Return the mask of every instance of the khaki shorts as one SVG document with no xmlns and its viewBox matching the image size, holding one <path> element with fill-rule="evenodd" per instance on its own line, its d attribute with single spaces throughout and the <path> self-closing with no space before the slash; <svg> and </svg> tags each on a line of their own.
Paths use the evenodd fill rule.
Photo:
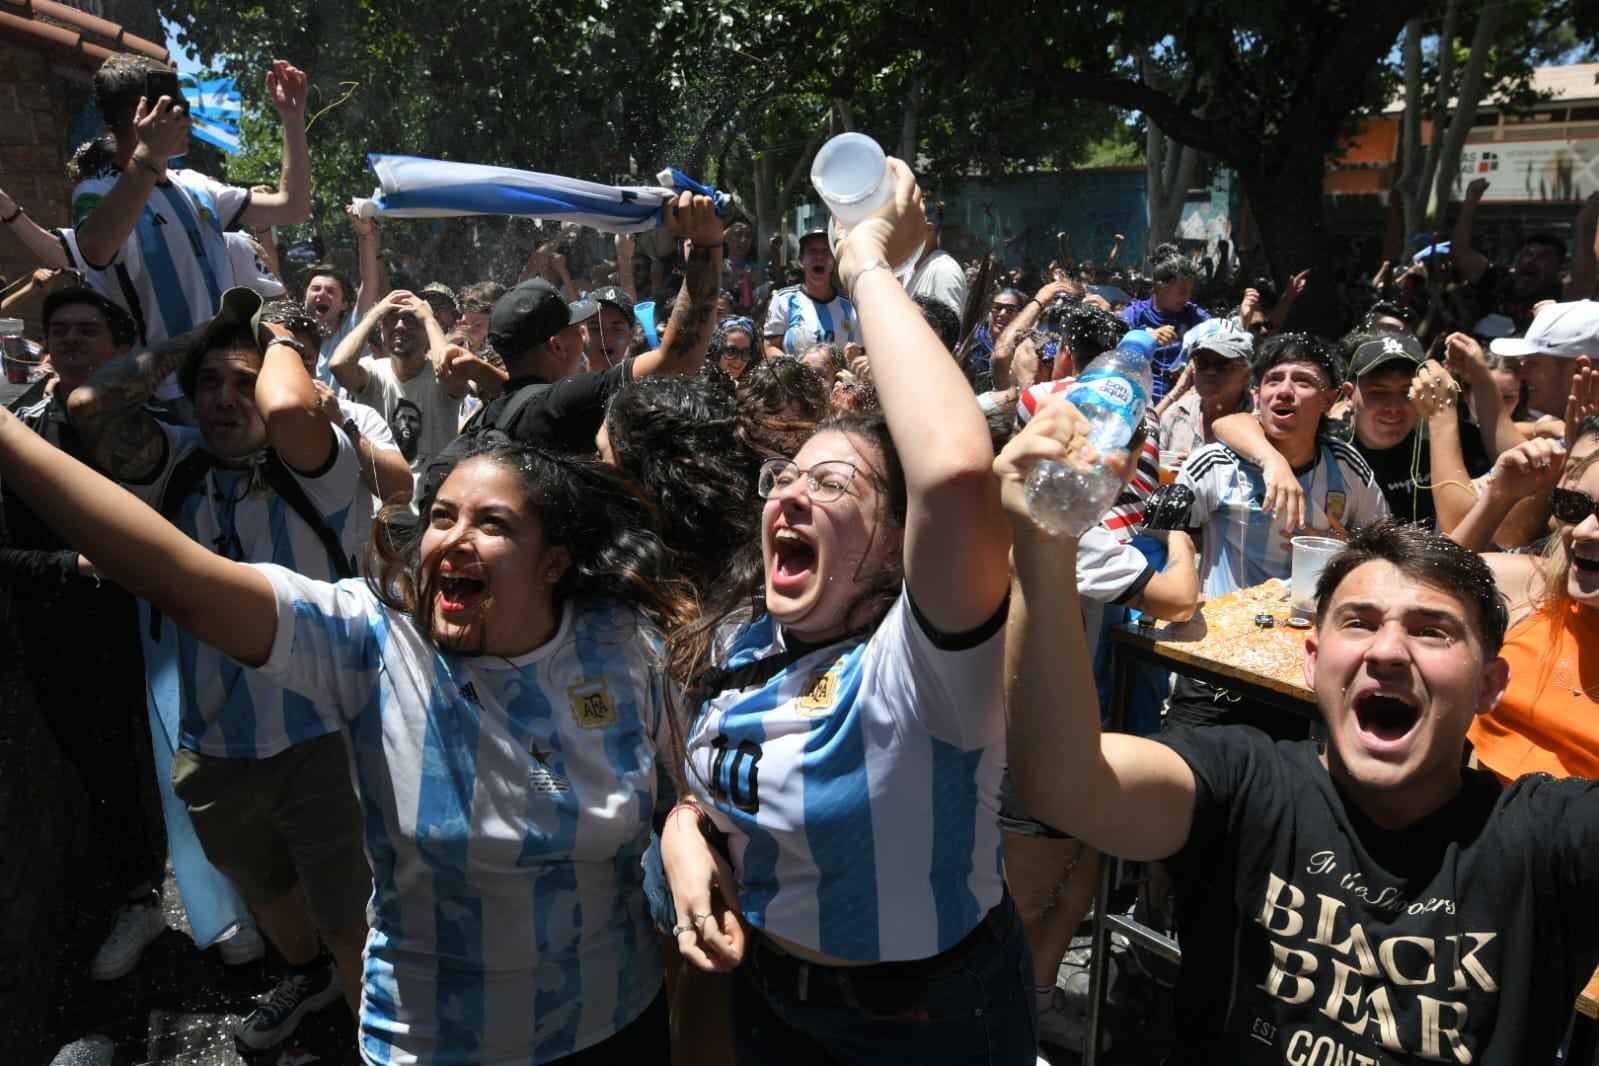
<svg viewBox="0 0 1599 1066">
<path fill-rule="evenodd" d="M 316 927 L 326 930 L 365 923 L 366 906 L 372 891 L 372 876 L 363 851 L 362 817 L 354 791 L 343 734 L 329 734 L 297 745 L 275 756 L 258 760 L 215 757 L 180 748 L 175 754 L 170 773 L 175 794 L 185 803 L 197 836 L 209 860 L 229 878 L 246 902 L 256 905 L 275 903 L 299 884 Z"/>
</svg>

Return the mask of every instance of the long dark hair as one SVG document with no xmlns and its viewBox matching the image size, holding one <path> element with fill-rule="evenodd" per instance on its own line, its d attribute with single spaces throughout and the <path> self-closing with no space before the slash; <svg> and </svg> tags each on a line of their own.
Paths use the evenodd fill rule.
<svg viewBox="0 0 1599 1066">
<path fill-rule="evenodd" d="M 632 606 L 662 625 L 677 625 L 689 615 L 690 598 L 672 570 L 666 548 L 652 529 L 652 511 L 647 501 L 624 475 L 591 459 L 572 457 L 518 443 L 495 430 L 472 436 L 451 471 L 467 460 L 488 459 L 511 472 L 542 522 L 547 542 L 566 547 L 573 561 L 552 591 L 557 609 L 571 596 L 611 599 Z M 396 508 L 386 508 L 373 538 L 367 570 L 369 587 L 387 607 L 410 615 L 432 641 L 434 636 L 431 605 L 436 596 L 439 565 L 453 543 L 424 558 L 421 547 L 428 516 L 448 472 L 428 486 L 418 503 L 419 522 L 402 527 L 394 520 Z"/>
<path fill-rule="evenodd" d="M 729 378 L 655 375 L 626 384 L 613 393 L 606 414 L 607 433 L 617 466 L 632 476 L 654 506 L 661 540 L 674 552 L 681 572 L 701 596 L 709 596 L 735 555 L 757 542 L 760 507 L 755 491 L 761 460 L 740 431 L 734 385 Z"/>
</svg>

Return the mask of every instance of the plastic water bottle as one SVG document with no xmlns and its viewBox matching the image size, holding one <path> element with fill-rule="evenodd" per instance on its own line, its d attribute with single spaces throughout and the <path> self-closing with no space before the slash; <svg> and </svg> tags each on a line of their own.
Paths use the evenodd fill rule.
<svg viewBox="0 0 1599 1066">
<path fill-rule="evenodd" d="M 834 136 L 819 149 L 812 162 L 811 177 L 813 186 L 833 217 L 827 229 L 831 249 L 837 254 L 839 225 L 854 226 L 888 203 L 894 194 L 893 181 L 889 173 L 886 154 L 875 140 L 863 134 L 849 132 Z M 911 275 L 925 248 L 925 241 L 907 260 L 894 268 L 894 272 L 903 282 Z"/>
<path fill-rule="evenodd" d="M 1088 439 L 1103 459 L 1125 449 L 1143 419 L 1152 387 L 1151 357 L 1157 345 L 1152 333 L 1142 329 L 1129 331 L 1114 349 L 1099 356 L 1077 377 L 1064 395 L 1090 423 Z M 1035 523 L 1052 533 L 1080 536 L 1104 516 L 1121 489 L 1121 477 L 1102 464 L 1086 470 L 1043 460 L 1030 472 L 1026 487 L 1028 505 Z"/>
</svg>

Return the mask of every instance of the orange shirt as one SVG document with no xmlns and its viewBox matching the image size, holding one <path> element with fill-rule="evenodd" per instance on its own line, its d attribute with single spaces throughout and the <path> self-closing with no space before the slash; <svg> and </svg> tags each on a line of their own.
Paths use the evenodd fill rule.
<svg viewBox="0 0 1599 1066">
<path fill-rule="evenodd" d="M 1469 732 L 1480 764 L 1507 781 L 1528 773 L 1545 772 L 1560 777 L 1599 778 L 1599 624 L 1599 612 L 1573 603 L 1558 620 L 1539 610 L 1510 630 L 1501 653 L 1511 666 L 1511 680 L 1504 698 L 1491 714 L 1476 718 Z"/>
</svg>

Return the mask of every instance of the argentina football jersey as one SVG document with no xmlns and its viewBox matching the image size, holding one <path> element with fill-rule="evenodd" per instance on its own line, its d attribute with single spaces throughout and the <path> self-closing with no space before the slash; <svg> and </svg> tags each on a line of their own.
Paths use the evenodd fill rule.
<svg viewBox="0 0 1599 1066">
<path fill-rule="evenodd" d="M 598 1043 L 642 1015 L 662 986 L 662 957 L 646 911 L 641 864 L 659 792 L 656 750 L 665 750 L 667 728 L 658 631 L 630 608 L 599 601 L 567 602 L 555 637 L 517 658 L 454 655 L 436 650 L 409 617 L 383 607 L 363 581 L 319 583 L 268 565 L 280 615 L 276 640 L 262 674 L 329 707 L 347 722 L 374 881 L 361 1018 L 361 1050 L 369 1062 L 456 1064 L 545 1062 Z"/>
<path fill-rule="evenodd" d="M 803 654 L 769 681 L 714 696 L 690 726 L 688 784 L 729 840 L 745 918 L 755 927 L 824 954 L 865 962 L 923 959 L 947 950 L 969 933 L 1002 896 L 997 793 L 1004 760 L 1004 724 L 1000 700 L 1003 642 L 1000 626 L 967 649 L 951 650 L 935 647 L 904 592 L 871 638 L 828 645 Z M 737 630 L 719 658 L 729 671 L 785 650 L 784 633 L 768 615 Z"/>
<path fill-rule="evenodd" d="M 1267 488 L 1263 467 L 1242 458 L 1220 442 L 1206 445 L 1192 453 L 1178 474 L 1178 483 L 1188 486 L 1196 494 L 1189 523 L 1204 530 L 1199 568 L 1205 597 L 1212 598 L 1275 578 L 1287 579 L 1291 571 L 1291 551 L 1280 522 L 1262 511 Z M 1304 494 L 1307 526 L 1323 531 L 1331 529 L 1331 518 L 1348 528 L 1388 515 L 1389 510 L 1368 464 L 1354 447 L 1342 441 L 1319 437 L 1317 461 L 1310 469 L 1296 472 Z"/>
<path fill-rule="evenodd" d="M 211 756 L 266 759 L 294 745 L 333 732 L 339 725 L 311 700 L 281 688 L 256 672 L 245 670 L 212 647 L 202 643 L 140 601 L 141 627 L 150 694 L 165 723 L 176 724 L 179 746 Z M 333 580 L 338 576 L 323 540 L 253 470 L 212 467 L 185 492 L 168 518 L 190 538 L 216 552 L 237 561 L 277 563 L 318 579 Z M 359 482 L 358 455 L 343 432 L 333 434 L 338 449 L 326 470 L 305 474 L 290 472 L 341 547 L 347 560 L 361 560 L 370 536 L 373 499 Z M 166 464 L 151 481 L 125 486 L 154 507 L 161 507 L 169 482 L 185 459 L 204 444 L 198 430 L 159 424 L 166 439 Z"/>
</svg>

